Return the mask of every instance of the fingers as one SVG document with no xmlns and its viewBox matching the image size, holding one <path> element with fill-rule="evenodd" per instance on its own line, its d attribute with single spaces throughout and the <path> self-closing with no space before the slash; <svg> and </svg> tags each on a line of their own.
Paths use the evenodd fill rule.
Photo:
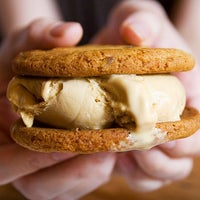
<svg viewBox="0 0 200 200">
<path fill-rule="evenodd" d="M 15 187 L 25 195 L 29 199 L 77 199 L 82 196 L 88 193 L 107 181 L 108 181 L 115 163 L 115 154 L 109 153 L 97 153 L 99 154 L 82 155 L 70 160 L 70 162 L 64 162 L 53 167 L 38 172 L 33 175 L 30 175 L 23 178 L 14 182 Z"/>
<path fill-rule="evenodd" d="M 12 143 L 8 145 L 2 145 L 0 148 L 0 167 L 1 165 L 0 172 L 0 185 L 8 183 L 14 180 L 23 176 L 37 171 L 43 168 L 48 167 L 52 165 L 67 159 L 74 157 L 77 154 L 67 153 L 42 153 L 30 151 L 21 147 L 16 144 Z"/>
<path fill-rule="evenodd" d="M 167 181 L 160 180 L 146 174 L 138 165 L 134 157 L 129 155 L 129 153 L 123 153 L 118 156 L 117 163 L 117 170 L 122 173 L 122 174 L 126 179 L 131 189 L 133 189 L 133 191 L 142 192 L 147 192 L 159 189 L 160 188 L 167 183 L 165 182 Z"/>
<path fill-rule="evenodd" d="M 158 149 L 154 148 L 154 149 L 144 152 L 135 151 L 127 153 L 119 158 L 118 164 L 120 168 L 122 173 L 126 178 L 131 188 L 135 191 L 145 192 L 154 190 L 158 189 L 163 186 L 170 183 L 172 181 L 181 179 L 186 177 L 190 172 L 192 168 L 192 160 L 188 158 L 183 158 L 177 159 L 169 158 L 168 156 Z"/>
<path fill-rule="evenodd" d="M 170 156 L 175 158 L 182 157 L 199 156 L 200 154 L 200 146 L 198 141 L 200 141 L 200 131 L 198 131 L 198 132 L 191 136 L 187 138 L 181 139 L 167 143 L 160 145 L 159 148 L 160 148 L 166 153 Z"/>
<path fill-rule="evenodd" d="M 157 148 L 154 148 L 150 150 L 145 152 L 140 152 L 136 151 L 132 153 L 136 160 L 138 164 L 145 173 L 158 179 L 169 180 L 178 180 L 183 178 L 187 176 L 190 172 L 192 168 L 192 160 L 188 158 L 179 158 L 175 159 L 168 156 Z"/>
</svg>

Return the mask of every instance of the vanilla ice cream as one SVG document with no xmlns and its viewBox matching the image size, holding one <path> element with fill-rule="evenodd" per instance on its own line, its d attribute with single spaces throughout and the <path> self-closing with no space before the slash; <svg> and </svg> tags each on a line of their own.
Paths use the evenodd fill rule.
<svg viewBox="0 0 200 200">
<path fill-rule="evenodd" d="M 186 98 L 184 89 L 179 80 L 175 77 L 171 75 L 112 75 L 99 78 L 91 78 L 69 79 L 53 78 L 49 79 L 43 78 L 30 78 L 16 77 L 10 82 L 7 93 L 8 98 L 17 112 L 20 114 L 26 126 L 31 127 L 35 119 L 53 127 L 71 129 L 79 128 L 84 129 L 99 129 L 111 127 L 114 122 L 121 126 L 133 129 L 135 127 L 135 133 L 146 132 L 153 129 L 157 122 L 178 121 L 185 107 Z"/>
</svg>

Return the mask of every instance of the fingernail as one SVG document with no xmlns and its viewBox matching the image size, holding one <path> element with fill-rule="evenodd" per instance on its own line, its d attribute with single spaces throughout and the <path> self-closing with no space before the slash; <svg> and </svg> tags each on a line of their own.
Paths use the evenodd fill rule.
<svg viewBox="0 0 200 200">
<path fill-rule="evenodd" d="M 66 28 L 66 24 L 62 22 L 58 22 L 60 23 L 56 23 L 52 28 L 50 31 L 50 35 L 54 37 L 60 37 L 64 35 Z"/>
<path fill-rule="evenodd" d="M 58 152 L 60 153 L 54 152 L 56 153 L 51 153 L 52 158 L 57 161 L 69 159 L 77 155 L 78 154 L 72 153 L 66 153 Z"/>
<path fill-rule="evenodd" d="M 123 23 L 122 28 L 123 32 L 123 36 L 125 36 L 125 40 L 126 40 L 130 43 L 135 45 L 150 46 L 158 35 L 158 34 L 160 30 L 160 23 L 158 19 L 151 13 L 138 13 L 131 16 Z"/>
</svg>

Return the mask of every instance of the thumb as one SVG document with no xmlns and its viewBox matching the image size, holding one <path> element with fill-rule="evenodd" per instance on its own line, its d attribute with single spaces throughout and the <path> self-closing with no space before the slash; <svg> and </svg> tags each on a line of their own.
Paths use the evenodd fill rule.
<svg viewBox="0 0 200 200">
<path fill-rule="evenodd" d="M 80 40 L 82 36 L 83 32 L 82 28 L 80 24 L 75 22 L 66 22 L 56 21 L 45 19 L 37 19 L 29 25 L 23 29 L 16 32 L 6 37 L 3 42 L 0 49 L 0 81 L 8 79 L 12 76 L 11 69 L 11 61 L 20 51 L 24 51 L 34 49 L 47 49 L 57 47 L 62 47 L 73 46 L 77 44 Z"/>
<path fill-rule="evenodd" d="M 130 1 L 124 1 L 113 8 L 111 12 L 108 20 L 105 27 L 97 33 L 97 35 L 93 38 L 92 42 L 104 44 L 119 44 L 126 43 L 134 45 L 149 45 L 156 37 L 160 30 L 162 25 L 158 19 L 157 14 L 163 18 L 167 16 L 164 11 L 159 4 L 153 1 L 140 1 L 132 0 Z"/>
<path fill-rule="evenodd" d="M 157 19 L 159 18 L 153 13 L 148 11 L 139 11 L 137 12 L 132 14 L 125 19 L 121 25 L 120 30 L 120 34 L 123 39 L 126 43 L 138 46 L 150 46 L 154 43 L 158 36 L 162 27 L 161 21 Z"/>
</svg>

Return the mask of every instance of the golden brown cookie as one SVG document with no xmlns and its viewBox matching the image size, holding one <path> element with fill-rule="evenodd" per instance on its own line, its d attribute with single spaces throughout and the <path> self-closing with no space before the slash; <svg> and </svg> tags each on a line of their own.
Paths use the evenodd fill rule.
<svg viewBox="0 0 200 200">
<path fill-rule="evenodd" d="M 21 120 L 16 122 L 12 129 L 12 138 L 19 144 L 31 150 L 43 152 L 72 152 L 87 153 L 103 151 L 116 151 L 139 150 L 148 148 L 164 142 L 186 137 L 189 136 L 195 132 L 200 128 L 200 115 L 198 111 L 192 108 L 186 108 L 183 113 L 180 121 L 173 122 L 169 122 L 157 123 L 154 136 L 149 142 L 150 143 L 145 142 L 145 146 L 143 146 L 142 141 L 138 140 L 131 131 L 124 128 L 114 128 L 98 130 L 82 130 L 78 129 L 73 131 L 60 129 L 37 127 L 28 128 L 24 126 L 23 122 Z"/>
<path fill-rule="evenodd" d="M 23 75 L 39 76 L 58 77 L 78 77 L 99 76 L 113 74 L 150 74 L 165 73 L 190 70 L 194 65 L 194 58 L 189 54 L 177 49 L 151 48 L 138 48 L 130 46 L 81 46 L 83 47 L 61 48 L 57 48 L 47 51 L 39 50 L 24 52 L 20 53 L 15 59 L 13 63 L 13 70 L 16 74 Z"/>
</svg>

